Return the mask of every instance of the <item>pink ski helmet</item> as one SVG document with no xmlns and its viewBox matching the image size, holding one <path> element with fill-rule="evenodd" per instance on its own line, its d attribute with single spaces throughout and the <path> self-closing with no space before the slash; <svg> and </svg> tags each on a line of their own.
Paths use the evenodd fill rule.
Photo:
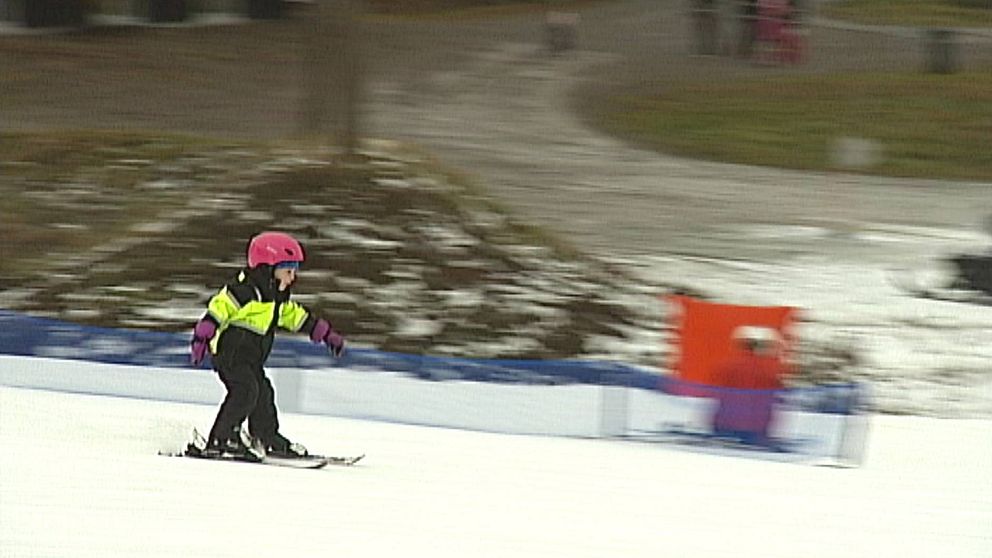
<svg viewBox="0 0 992 558">
<path fill-rule="evenodd" d="M 254 236 L 251 240 L 248 247 L 248 268 L 255 268 L 261 265 L 269 265 L 273 266 L 285 262 L 303 263 L 305 257 L 303 248 L 298 241 L 286 233 L 267 231 Z"/>
</svg>

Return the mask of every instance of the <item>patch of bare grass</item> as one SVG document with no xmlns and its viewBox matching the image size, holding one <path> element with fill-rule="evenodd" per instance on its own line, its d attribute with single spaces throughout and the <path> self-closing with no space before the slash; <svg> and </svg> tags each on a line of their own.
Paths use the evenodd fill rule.
<svg viewBox="0 0 992 558">
<path fill-rule="evenodd" d="M 781 78 L 726 83 L 690 85 L 672 89 L 662 95 L 617 97 L 615 105 L 600 112 L 599 121 L 607 129 L 660 151 L 701 158 L 767 166 L 832 171 L 838 167 L 834 154 L 837 138 L 863 138 L 879 146 L 878 160 L 857 171 L 884 175 L 949 179 L 992 180 L 992 153 L 986 148 L 992 133 L 992 72 L 975 72 L 950 75 L 916 74 L 853 74 Z"/>
<path fill-rule="evenodd" d="M 939 27 L 992 27 L 992 3 L 985 0 L 840 0 L 842 1 L 825 3 L 822 9 L 823 15 L 832 18 L 852 21 L 866 24 L 883 25 L 917 26 L 926 28 Z"/>
</svg>

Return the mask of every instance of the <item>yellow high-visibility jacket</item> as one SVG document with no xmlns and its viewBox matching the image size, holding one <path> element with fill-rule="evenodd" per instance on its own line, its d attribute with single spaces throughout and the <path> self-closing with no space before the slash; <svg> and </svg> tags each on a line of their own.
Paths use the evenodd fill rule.
<svg viewBox="0 0 992 558">
<path fill-rule="evenodd" d="M 235 360 L 245 360 L 262 365 L 270 353 L 276 327 L 292 332 L 310 332 L 316 320 L 304 306 L 291 300 L 289 290 L 278 292 L 269 270 L 247 269 L 241 270 L 235 279 L 224 286 L 208 302 L 207 315 L 217 323 L 217 331 L 209 344 L 216 365 Z"/>
</svg>

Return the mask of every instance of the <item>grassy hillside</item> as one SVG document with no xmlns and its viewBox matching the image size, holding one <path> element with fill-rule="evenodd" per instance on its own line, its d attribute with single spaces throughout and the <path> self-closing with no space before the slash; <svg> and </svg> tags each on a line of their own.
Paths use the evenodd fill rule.
<svg viewBox="0 0 992 558">
<path fill-rule="evenodd" d="M 845 137 L 866 140 L 875 146 L 874 153 L 857 171 L 882 175 L 992 181 L 992 156 L 986 146 L 992 134 L 992 72 L 974 72 L 949 75 L 864 73 L 775 78 L 673 87 L 661 95 L 615 97 L 612 103 L 603 103 L 598 122 L 607 130 L 659 150 L 693 157 L 779 167 L 820 170 L 845 169 L 844 160 L 837 157 L 838 145 Z"/>
<path fill-rule="evenodd" d="M 983 28 L 992 27 L 992 3 L 988 0 L 843 0 L 824 4 L 822 8 L 823 15 L 833 18 L 854 21 L 868 24 L 931 27 L 974 27 Z"/>
</svg>

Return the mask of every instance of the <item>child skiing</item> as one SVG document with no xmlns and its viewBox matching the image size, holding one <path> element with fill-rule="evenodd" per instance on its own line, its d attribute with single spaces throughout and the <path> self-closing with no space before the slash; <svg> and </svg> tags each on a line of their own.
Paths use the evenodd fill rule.
<svg viewBox="0 0 992 558">
<path fill-rule="evenodd" d="M 296 281 L 298 269 L 305 257 L 302 246 L 290 235 L 279 232 L 263 232 L 250 239 L 247 254 L 247 265 L 209 301 L 206 314 L 195 325 L 191 347 L 191 364 L 199 366 L 209 349 L 214 367 L 227 391 L 209 435 L 203 456 L 258 461 L 265 455 L 284 457 L 307 457 L 306 447 L 290 441 L 280 433 L 272 385 L 262 368 L 271 350 L 276 326 L 289 331 L 307 333 L 312 341 L 326 344 L 335 358 L 343 354 L 345 342 L 329 321 L 314 315 L 302 305 L 290 300 L 290 288 Z M 241 425 L 247 418 L 249 435 L 264 450 L 264 454 L 241 436 Z"/>
</svg>

